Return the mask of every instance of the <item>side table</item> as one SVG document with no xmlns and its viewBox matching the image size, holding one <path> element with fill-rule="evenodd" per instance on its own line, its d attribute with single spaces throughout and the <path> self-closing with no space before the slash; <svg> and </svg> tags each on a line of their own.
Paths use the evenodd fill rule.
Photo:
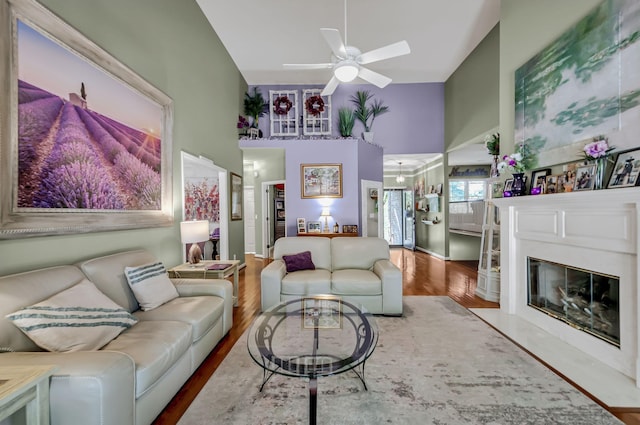
<svg viewBox="0 0 640 425">
<path fill-rule="evenodd" d="M 233 301 L 234 307 L 238 307 L 238 289 L 239 285 L 238 270 L 238 266 L 241 260 L 205 260 L 195 264 L 185 263 L 172 268 L 168 270 L 169 277 L 174 278 L 210 279 L 223 279 L 233 274 Z"/>
<path fill-rule="evenodd" d="M 26 365 L 24 366 L 0 366 L 0 422 L 14 414 L 18 410 L 24 407 L 26 412 L 26 425 L 49 425 L 49 379 L 57 367 L 50 365 L 34 366 Z"/>
</svg>

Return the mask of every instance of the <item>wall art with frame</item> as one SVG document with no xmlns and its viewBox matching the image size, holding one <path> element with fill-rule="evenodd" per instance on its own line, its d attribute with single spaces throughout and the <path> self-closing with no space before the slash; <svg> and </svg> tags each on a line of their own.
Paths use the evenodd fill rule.
<svg viewBox="0 0 640 425">
<path fill-rule="evenodd" d="M 165 226 L 173 225 L 172 178 L 172 100 L 101 48 L 34 0 L 0 0 L 1 31 L 0 52 L 5 59 L 0 67 L 0 81 L 3 86 L 0 104 L 0 195 L 0 239 L 4 239 Z"/>
<path fill-rule="evenodd" d="M 242 207 L 243 199 L 242 197 L 243 195 L 242 178 L 239 174 L 231 173 L 231 220 L 234 221 L 238 220 L 242 220 L 243 216 Z"/>
<path fill-rule="evenodd" d="M 600 135 L 606 135 L 610 143 L 618 149 L 629 149 L 637 146 L 637 136 L 640 132 L 640 75 L 637 71 L 640 58 L 640 3 L 636 0 L 605 0 L 551 43 L 515 71 L 515 144 L 524 146 L 529 169 L 576 161 L 584 145 Z"/>
<path fill-rule="evenodd" d="M 342 189 L 342 164 L 301 164 L 300 174 L 301 176 L 301 198 L 342 198 L 343 194 Z"/>
<path fill-rule="evenodd" d="M 228 259 L 228 236 L 227 171 L 223 168 L 216 166 L 213 161 L 202 156 L 195 156 L 183 151 L 181 155 L 182 175 L 182 221 L 201 220 L 207 220 L 209 224 L 210 243 L 202 243 L 203 252 L 206 259 L 214 259 L 217 254 L 223 259 Z M 186 246 L 183 252 L 187 251 Z"/>
</svg>

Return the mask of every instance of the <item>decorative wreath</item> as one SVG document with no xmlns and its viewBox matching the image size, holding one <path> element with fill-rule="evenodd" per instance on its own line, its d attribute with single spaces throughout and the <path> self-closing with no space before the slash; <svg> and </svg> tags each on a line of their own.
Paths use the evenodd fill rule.
<svg viewBox="0 0 640 425">
<path fill-rule="evenodd" d="M 274 108 L 274 112 L 278 115 L 287 115 L 289 111 L 290 111 L 292 107 L 292 103 L 290 99 L 286 96 L 279 96 L 274 100 L 273 104 Z"/>
<path fill-rule="evenodd" d="M 308 114 L 316 117 L 320 115 L 324 110 L 324 102 L 321 96 L 315 95 L 308 98 L 305 102 L 305 108 Z"/>
</svg>

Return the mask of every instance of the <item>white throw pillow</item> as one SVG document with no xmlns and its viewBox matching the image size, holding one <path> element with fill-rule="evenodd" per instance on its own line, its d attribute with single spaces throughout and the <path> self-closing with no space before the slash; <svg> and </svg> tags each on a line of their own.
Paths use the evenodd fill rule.
<svg viewBox="0 0 640 425">
<path fill-rule="evenodd" d="M 22 309 L 6 316 L 10 320 L 18 327 L 36 344 L 45 350 L 58 352 L 75 351 L 98 350 L 137 322 L 136 318 L 101 292 L 90 280 L 84 279 L 79 283 L 37 304 Z"/>
<path fill-rule="evenodd" d="M 134 267 L 125 267 L 125 275 L 130 286 L 142 310 L 146 311 L 151 310 L 179 296 L 178 292 L 168 276 L 165 268 L 161 262 L 158 262 Z"/>
</svg>

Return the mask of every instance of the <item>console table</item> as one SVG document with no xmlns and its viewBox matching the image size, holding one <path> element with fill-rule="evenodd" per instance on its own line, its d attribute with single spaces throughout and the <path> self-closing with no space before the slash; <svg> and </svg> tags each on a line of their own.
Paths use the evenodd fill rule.
<svg viewBox="0 0 640 425">
<path fill-rule="evenodd" d="M 298 233 L 297 236 L 306 237 L 325 237 L 329 238 L 340 237 L 359 237 L 358 233 Z"/>
<path fill-rule="evenodd" d="M 238 266 L 241 260 L 205 260 L 195 264 L 185 263 L 169 269 L 168 272 L 170 278 L 214 279 L 223 279 L 233 274 L 233 299 L 234 307 L 238 307 Z M 219 265 L 225 268 L 212 269 L 209 267 Z"/>
</svg>

